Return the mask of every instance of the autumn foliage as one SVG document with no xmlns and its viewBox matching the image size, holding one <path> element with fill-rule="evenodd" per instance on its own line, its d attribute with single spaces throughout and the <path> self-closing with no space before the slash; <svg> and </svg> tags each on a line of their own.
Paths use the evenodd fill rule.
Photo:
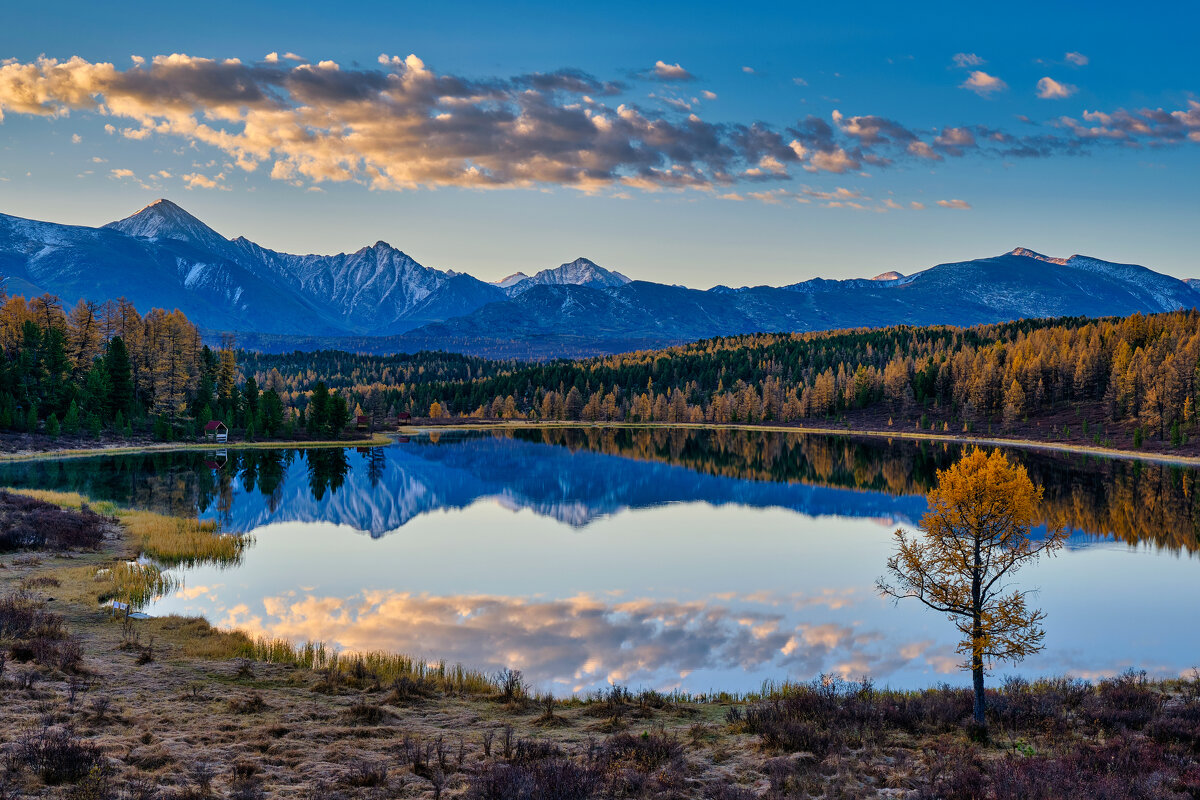
<svg viewBox="0 0 1200 800">
<path fill-rule="evenodd" d="M 1027 591 L 1013 588 L 1008 580 L 1024 565 L 1063 546 L 1066 533 L 1051 529 L 1040 542 L 1030 538 L 1030 530 L 1038 521 L 1043 489 L 1033 486 L 1024 467 L 1012 464 L 999 449 L 988 454 L 975 447 L 954 465 L 938 473 L 938 484 L 928 495 L 929 510 L 921 521 L 922 536 L 913 536 L 900 529 L 896 533 L 898 551 L 887 563 L 889 576 L 878 583 L 881 593 L 896 598 L 915 598 L 932 609 L 947 614 L 962 635 L 957 651 L 965 656 L 963 667 L 972 670 L 975 687 L 975 721 L 984 725 L 984 670 L 997 660 L 1018 661 L 1043 649 L 1043 612 L 1026 605 Z"/>
<path fill-rule="evenodd" d="M 885 416 L 918 417 L 927 410 L 964 422 L 1012 423 L 1065 403 L 1094 403 L 1106 423 L 1137 426 L 1146 437 L 1179 440 L 1195 425 L 1200 357 L 1200 315 L 1195 310 L 1107 319 L 1070 318 L 1031 320 L 966 328 L 928 326 L 722 337 L 666 349 L 516 367 L 510 361 L 474 365 L 475 377 L 405 383 L 394 388 L 359 386 L 353 390 L 364 407 L 372 403 L 423 414 L 435 400 L 449 414 L 487 417 L 594 421 L 747 423 L 822 420 L 864 409 L 876 409 Z"/>
</svg>

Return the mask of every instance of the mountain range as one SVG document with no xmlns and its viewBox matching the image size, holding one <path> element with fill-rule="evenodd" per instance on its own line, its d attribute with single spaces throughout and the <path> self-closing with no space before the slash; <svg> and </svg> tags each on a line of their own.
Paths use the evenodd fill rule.
<svg viewBox="0 0 1200 800">
<path fill-rule="evenodd" d="M 521 271 L 493 284 L 460 272 L 428 268 L 383 241 L 346 255 L 292 255 L 267 249 L 243 237 L 227 239 L 177 205 L 164 198 L 126 218 L 97 228 L 41 222 L 0 214 L 0 270 L 10 294 L 56 294 L 68 302 L 126 297 L 144 313 L 153 307 L 180 308 L 208 334 L 235 331 L 242 346 L 269 351 L 333 348 L 375 353 L 441 349 L 498 357 L 541 358 L 593 355 L 669 345 L 713 336 L 757 332 L 804 331 L 900 324 L 974 324 L 1023 318 L 1071 315 L 1103 316 L 1166 311 L 1200 305 L 1200 285 L 1135 265 L 1115 263 L 1080 255 L 1055 259 L 1021 247 L 998 256 L 941 264 L 907 276 L 891 270 L 871 279 L 830 280 L 817 278 L 779 287 L 717 287 L 701 290 L 632 279 L 582 258 L 528 275 Z"/>
</svg>

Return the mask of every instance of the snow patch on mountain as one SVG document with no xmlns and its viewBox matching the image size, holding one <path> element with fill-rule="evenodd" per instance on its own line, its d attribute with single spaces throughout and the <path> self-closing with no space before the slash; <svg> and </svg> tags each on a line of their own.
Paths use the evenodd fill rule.
<svg viewBox="0 0 1200 800">
<path fill-rule="evenodd" d="M 1068 262 L 1068 259 L 1047 256 L 1023 247 L 1016 247 L 1009 253 L 1010 255 L 1027 257 L 1053 264 L 1064 265 Z"/>
<path fill-rule="evenodd" d="M 594 288 L 614 288 L 630 283 L 631 279 L 618 272 L 603 268 L 586 258 L 582 257 L 554 268 L 542 270 L 531 276 L 510 284 L 506 289 L 512 297 L 539 285 L 576 285 Z"/>
<path fill-rule="evenodd" d="M 508 288 L 530 277 L 523 272 L 518 271 L 498 281 L 491 282 L 492 284 L 501 288 Z"/>
</svg>

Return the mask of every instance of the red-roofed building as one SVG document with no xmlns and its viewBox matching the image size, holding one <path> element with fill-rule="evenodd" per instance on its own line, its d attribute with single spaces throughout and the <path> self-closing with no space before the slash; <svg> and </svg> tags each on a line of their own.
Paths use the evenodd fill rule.
<svg viewBox="0 0 1200 800">
<path fill-rule="evenodd" d="M 222 443 L 228 442 L 228 428 L 224 423 L 218 420 L 213 420 L 205 424 L 204 433 L 206 439 Z"/>
</svg>

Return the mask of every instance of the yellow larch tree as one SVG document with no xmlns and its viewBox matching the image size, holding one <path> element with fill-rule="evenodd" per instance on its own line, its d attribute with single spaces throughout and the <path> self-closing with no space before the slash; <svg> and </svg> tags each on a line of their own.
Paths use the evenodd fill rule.
<svg viewBox="0 0 1200 800">
<path fill-rule="evenodd" d="M 1030 537 L 1031 528 L 1038 522 L 1043 489 L 1032 484 L 1024 467 L 1010 462 L 1002 452 L 975 448 L 950 467 L 939 471 L 937 486 L 927 494 L 929 510 L 921 520 L 921 537 L 896 530 L 897 552 L 887 563 L 888 575 L 878 580 L 878 590 L 887 597 L 917 599 L 934 610 L 946 613 L 963 636 L 957 651 L 965 656 L 963 667 L 971 671 L 974 691 L 974 722 L 986 732 L 984 673 L 995 660 L 1018 661 L 1043 649 L 1043 611 L 1027 606 L 1027 591 L 1014 588 L 1008 581 L 1023 566 L 1062 547 L 1067 533 L 1051 526 L 1039 542 Z"/>
</svg>

